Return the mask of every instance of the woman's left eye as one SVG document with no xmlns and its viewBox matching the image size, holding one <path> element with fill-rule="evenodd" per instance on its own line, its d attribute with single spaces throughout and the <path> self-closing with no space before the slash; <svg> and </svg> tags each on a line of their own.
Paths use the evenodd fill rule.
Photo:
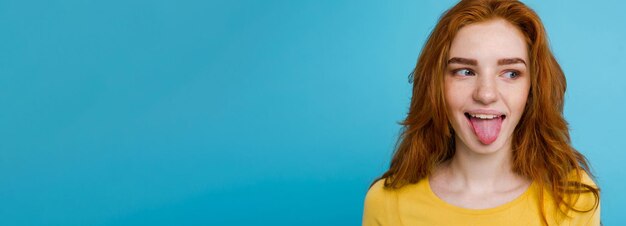
<svg viewBox="0 0 626 226">
<path fill-rule="evenodd" d="M 507 71 L 509 72 L 505 72 L 504 75 L 509 78 L 512 79 L 514 79 L 520 76 L 520 73 L 516 71 Z"/>
</svg>

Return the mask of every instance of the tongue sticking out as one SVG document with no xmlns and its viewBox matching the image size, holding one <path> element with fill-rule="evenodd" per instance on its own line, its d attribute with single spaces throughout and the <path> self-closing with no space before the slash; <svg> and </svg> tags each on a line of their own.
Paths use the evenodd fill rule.
<svg viewBox="0 0 626 226">
<path fill-rule="evenodd" d="M 501 128 L 502 121 L 502 117 L 498 117 L 493 119 L 481 119 L 473 117 L 470 117 L 470 121 L 472 125 L 474 132 L 480 141 L 482 143 L 486 145 L 490 144 L 496 140 Z"/>
</svg>

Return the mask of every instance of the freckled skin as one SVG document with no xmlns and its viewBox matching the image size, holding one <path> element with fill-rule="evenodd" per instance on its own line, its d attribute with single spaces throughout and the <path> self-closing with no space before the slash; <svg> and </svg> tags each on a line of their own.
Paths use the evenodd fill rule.
<svg viewBox="0 0 626 226">
<path fill-rule="evenodd" d="M 459 30 L 452 43 L 448 59 L 457 57 L 476 60 L 477 66 L 450 63 L 446 70 L 444 87 L 445 91 L 446 107 L 451 116 L 450 121 L 456 136 L 457 151 L 465 151 L 480 154 L 486 154 L 501 151 L 511 152 L 511 136 L 523 112 L 527 99 L 530 87 L 530 80 L 529 69 L 525 64 L 519 63 L 503 65 L 498 65 L 498 60 L 502 59 L 519 58 L 529 63 L 527 47 L 522 33 L 515 27 L 506 21 L 498 19 L 468 25 Z M 486 145 L 479 141 L 467 120 L 464 113 L 472 109 L 493 109 L 506 114 L 506 119 L 502 122 L 501 129 L 497 138 L 494 142 Z M 511 71 L 519 72 L 519 77 L 512 78 Z M 468 70 L 457 71 L 464 68 Z"/>
<path fill-rule="evenodd" d="M 451 160 L 441 163 L 430 178 L 430 184 L 433 192 L 444 201 L 460 207 L 474 209 L 491 208 L 509 202 L 523 193 L 530 185 L 531 181 L 513 173 L 511 169 L 512 149 L 512 134 L 524 110 L 530 88 L 529 68 L 524 63 L 498 64 L 503 59 L 520 59 L 524 62 L 529 63 L 527 47 L 522 33 L 506 21 L 500 19 L 471 24 L 461 28 L 453 40 L 448 58 L 459 58 L 470 59 L 474 63 L 448 63 L 444 81 L 446 108 L 450 116 L 450 122 L 455 132 L 455 153 Z M 505 114 L 506 118 L 502 122 L 500 130 L 495 141 L 485 145 L 479 140 L 464 112 L 477 109 L 489 109 Z"/>
</svg>

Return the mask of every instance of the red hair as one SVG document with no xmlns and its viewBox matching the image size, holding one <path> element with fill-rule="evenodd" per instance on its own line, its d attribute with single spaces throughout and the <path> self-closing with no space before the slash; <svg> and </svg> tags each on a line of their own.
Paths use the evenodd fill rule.
<svg viewBox="0 0 626 226">
<path fill-rule="evenodd" d="M 513 171 L 521 176 L 532 179 L 540 188 L 540 200 L 543 200 L 544 189 L 551 193 L 555 205 L 567 207 L 561 212 L 566 215 L 571 210 L 578 212 L 587 212 L 599 207 L 599 189 L 582 183 L 582 171 L 593 177 L 585 157 L 571 146 L 568 125 L 563 116 L 564 94 L 567 86 L 564 73 L 550 50 L 545 30 L 537 14 L 531 9 L 519 1 L 494 0 L 463 0 L 443 14 L 422 50 L 415 68 L 409 77 L 413 84 L 412 97 L 408 114 L 405 120 L 399 122 L 403 127 L 389 168 L 378 180 L 385 179 L 384 187 L 394 189 L 410 183 L 416 183 L 432 173 L 436 166 L 453 157 L 455 148 L 454 133 L 449 121 L 445 106 L 443 77 L 452 40 L 460 29 L 469 24 L 495 19 L 504 19 L 520 30 L 527 43 L 530 63 L 531 85 L 524 112 L 512 135 L 513 163 Z M 596 200 L 594 206 L 588 210 L 575 209 L 574 204 L 580 194 L 592 192 Z M 547 225 L 543 203 L 539 203 L 543 222 Z"/>
</svg>

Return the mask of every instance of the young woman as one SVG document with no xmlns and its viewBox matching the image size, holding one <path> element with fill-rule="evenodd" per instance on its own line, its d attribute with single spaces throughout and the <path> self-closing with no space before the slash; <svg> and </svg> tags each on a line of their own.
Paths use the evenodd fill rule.
<svg viewBox="0 0 626 226">
<path fill-rule="evenodd" d="M 389 170 L 373 183 L 365 198 L 363 225 L 565 225 L 600 225 L 599 189 L 593 181 L 586 159 L 571 146 L 567 124 L 562 114 L 566 84 L 564 75 L 549 48 L 545 30 L 536 13 L 521 2 L 502 0 L 463 0 L 443 15 L 431 34 L 410 77 L 414 85 L 408 117 L 402 122 L 403 128 Z"/>
</svg>

